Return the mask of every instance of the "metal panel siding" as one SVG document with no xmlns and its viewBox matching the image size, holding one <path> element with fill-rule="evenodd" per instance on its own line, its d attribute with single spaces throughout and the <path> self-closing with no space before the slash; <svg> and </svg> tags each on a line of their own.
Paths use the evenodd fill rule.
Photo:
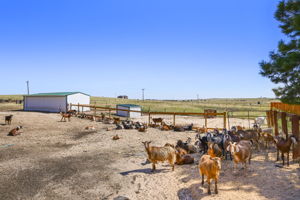
<svg viewBox="0 0 300 200">
<path fill-rule="evenodd" d="M 26 98 L 25 96 L 24 109 L 24 110 L 29 111 L 36 111 L 55 112 L 61 112 L 59 111 L 65 112 L 66 110 L 66 97 L 39 97 L 31 96 L 33 97 L 28 96 Z"/>
<path fill-rule="evenodd" d="M 141 116 L 141 113 L 139 112 L 130 112 L 130 118 L 136 118 Z M 141 107 L 131 107 L 130 110 L 139 111 L 141 111 Z"/>
<path fill-rule="evenodd" d="M 130 110 L 141 111 L 141 108 L 139 107 L 124 107 L 119 105 L 118 104 L 117 109 L 122 109 L 129 110 L 127 111 L 123 111 L 117 110 L 117 115 L 120 116 L 133 118 L 140 117 L 141 115 L 141 113 L 135 112 L 128 112 Z"/>
<path fill-rule="evenodd" d="M 69 95 L 67 97 L 67 103 L 70 104 L 70 103 L 75 104 L 90 104 L 90 96 L 80 93 L 75 94 Z M 84 107 L 83 111 L 90 111 L 90 108 L 86 107 Z M 72 106 L 72 109 L 78 109 L 75 105 L 75 107 Z"/>
<path fill-rule="evenodd" d="M 117 110 L 117 114 L 118 116 L 129 117 L 129 112 L 127 111 L 123 111 Z M 127 107 L 117 106 L 117 109 L 122 109 L 129 110 L 129 108 Z"/>
</svg>

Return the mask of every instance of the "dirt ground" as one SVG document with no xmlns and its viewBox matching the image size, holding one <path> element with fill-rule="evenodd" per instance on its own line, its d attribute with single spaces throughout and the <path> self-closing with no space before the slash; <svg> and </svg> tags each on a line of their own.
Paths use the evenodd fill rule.
<svg viewBox="0 0 300 200">
<path fill-rule="evenodd" d="M 263 150 L 254 154 L 249 171 L 245 173 L 243 169 L 233 173 L 232 161 L 222 161 L 222 168 L 219 183 L 219 194 L 207 196 L 207 185 L 202 186 L 197 164 L 181 166 L 176 166 L 174 172 L 170 171 L 170 166 L 166 163 L 157 165 L 157 172 L 151 174 L 151 164 L 146 163 L 146 154 L 141 141 L 152 140 L 154 145 L 163 145 L 167 142 L 174 143 L 179 139 L 194 138 L 196 132 L 174 132 L 170 131 L 164 132 L 151 128 L 145 133 L 141 133 L 135 130 L 120 130 L 106 131 L 106 127 L 114 127 L 114 125 L 106 125 L 99 122 L 91 122 L 84 119 L 72 118 L 70 122 L 59 122 L 60 118 L 59 114 L 51 114 L 27 112 L 0 112 L 0 124 L 4 122 L 4 116 L 10 113 L 14 115 L 12 125 L 0 125 L 0 199 L 104 199 L 168 199 L 172 200 L 217 199 L 300 199 L 300 172 L 298 164 L 291 162 L 290 167 L 279 168 L 281 162 L 275 162 L 275 151 L 274 147 L 269 150 Z M 8 131 L 19 124 L 24 127 L 22 135 L 14 137 L 7 136 Z M 84 126 L 92 125 L 96 127 L 96 131 L 84 131 Z M 122 138 L 116 141 L 111 139 L 116 133 Z M 197 163 L 201 155 L 194 154 Z M 223 120 L 216 120 L 216 125 Z"/>
</svg>

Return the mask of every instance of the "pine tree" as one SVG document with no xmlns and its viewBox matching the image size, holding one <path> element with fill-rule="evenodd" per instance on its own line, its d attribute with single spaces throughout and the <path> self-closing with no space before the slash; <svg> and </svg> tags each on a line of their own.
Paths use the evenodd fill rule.
<svg viewBox="0 0 300 200">
<path fill-rule="evenodd" d="M 278 5 L 277 11 L 275 13 L 275 17 L 280 23 L 280 27 L 282 31 L 287 37 L 288 41 L 279 40 L 278 46 L 278 50 L 270 52 L 270 61 L 268 62 L 264 61 L 260 62 L 261 69 L 260 74 L 263 76 L 269 78 L 273 82 L 280 85 L 278 88 L 273 89 L 276 96 L 281 99 L 282 102 L 292 104 L 300 104 L 300 0 L 289 0 L 287 1 L 280 1 Z"/>
</svg>

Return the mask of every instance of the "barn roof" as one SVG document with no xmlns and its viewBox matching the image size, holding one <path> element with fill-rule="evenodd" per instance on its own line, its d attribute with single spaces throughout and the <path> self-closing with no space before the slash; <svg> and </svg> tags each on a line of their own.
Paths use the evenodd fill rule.
<svg viewBox="0 0 300 200">
<path fill-rule="evenodd" d="M 26 96 L 66 96 L 75 94 L 79 93 L 84 94 L 90 96 L 90 95 L 80 92 L 56 92 L 52 93 L 39 93 L 27 95 L 23 95 Z"/>
</svg>

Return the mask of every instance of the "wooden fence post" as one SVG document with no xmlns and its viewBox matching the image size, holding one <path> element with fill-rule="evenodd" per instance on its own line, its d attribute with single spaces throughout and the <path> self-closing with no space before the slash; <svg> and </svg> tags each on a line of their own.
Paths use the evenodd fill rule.
<svg viewBox="0 0 300 200">
<path fill-rule="evenodd" d="M 267 119 L 267 125 L 269 129 L 271 126 L 271 122 L 270 111 L 266 111 Z"/>
<path fill-rule="evenodd" d="M 299 118 L 300 120 L 299 116 L 295 115 L 293 115 L 292 118 L 292 132 L 293 134 L 297 139 L 299 142 L 300 137 L 299 126 Z M 298 142 L 297 145 L 294 145 L 293 152 L 293 159 L 298 159 L 300 156 L 300 143 Z"/>
<path fill-rule="evenodd" d="M 293 115 L 292 118 L 292 133 L 298 140 L 300 139 L 299 124 L 299 119 L 300 117 L 296 115 Z"/>
<path fill-rule="evenodd" d="M 175 126 L 175 112 L 173 115 L 173 126 Z"/>
<path fill-rule="evenodd" d="M 273 116 L 274 130 L 275 136 L 278 136 L 279 135 L 278 128 L 277 112 L 278 111 L 273 111 Z"/>
<path fill-rule="evenodd" d="M 111 109 L 109 107 L 109 119 L 111 116 Z M 130 113 L 130 112 L 129 111 L 129 113 Z M 130 117 L 130 114 L 129 115 Z"/>
<path fill-rule="evenodd" d="M 80 107 L 78 102 L 78 114 L 80 111 Z"/>
<path fill-rule="evenodd" d="M 227 112 L 227 116 L 228 120 L 227 118 L 228 122 L 228 129 L 230 129 L 230 116 L 229 112 Z"/>
<path fill-rule="evenodd" d="M 287 124 L 286 113 L 285 112 L 281 112 L 281 116 L 282 130 L 285 135 L 286 135 L 286 140 L 288 137 L 288 128 Z"/>
<path fill-rule="evenodd" d="M 223 113 L 224 127 L 222 128 L 226 129 L 226 116 L 227 116 L 226 112 Z"/>
<path fill-rule="evenodd" d="M 96 105 L 94 105 L 94 117 L 96 117 Z"/>
</svg>

